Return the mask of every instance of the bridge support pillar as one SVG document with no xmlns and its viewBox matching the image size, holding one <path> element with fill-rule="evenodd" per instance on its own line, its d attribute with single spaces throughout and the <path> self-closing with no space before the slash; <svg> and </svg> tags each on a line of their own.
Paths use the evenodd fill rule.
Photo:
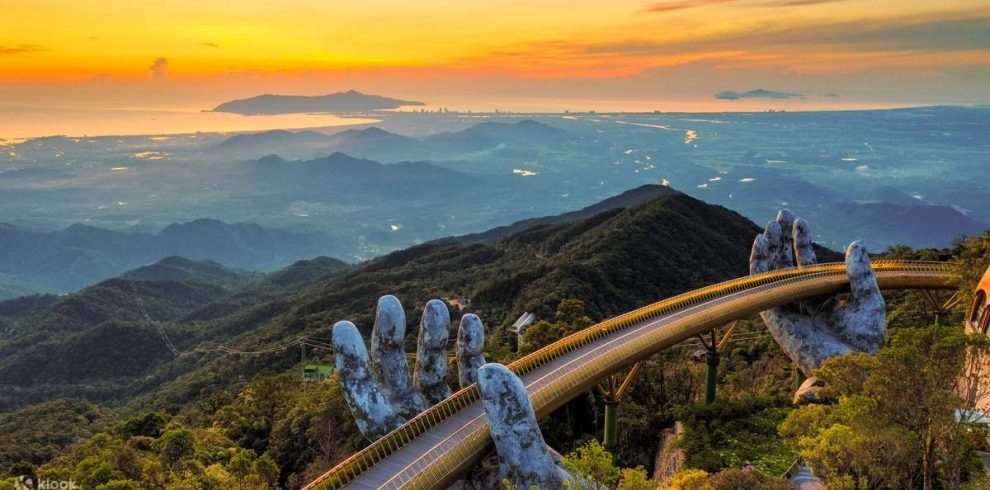
<svg viewBox="0 0 990 490">
<path fill-rule="evenodd" d="M 620 400 L 630 387 L 631 383 L 641 367 L 641 362 L 636 362 L 621 381 L 617 374 L 610 375 L 607 380 L 607 388 L 596 384 L 596 388 L 601 395 L 604 401 L 604 424 L 603 445 L 608 449 L 612 449 L 617 445 L 618 419 L 618 412 Z"/>
<path fill-rule="evenodd" d="M 712 403 L 716 400 L 717 380 L 717 372 L 720 361 L 718 352 L 714 349 L 708 351 L 706 358 L 707 369 L 706 370 L 705 403 Z"/>
<path fill-rule="evenodd" d="M 619 401 L 610 400 L 606 400 L 604 404 L 605 411 L 604 416 L 604 446 L 609 450 L 614 449 L 617 443 L 617 422 L 619 405 Z"/>
</svg>

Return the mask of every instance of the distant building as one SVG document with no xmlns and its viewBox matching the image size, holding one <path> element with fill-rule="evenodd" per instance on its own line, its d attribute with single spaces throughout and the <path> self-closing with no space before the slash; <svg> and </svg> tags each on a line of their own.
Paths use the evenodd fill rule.
<svg viewBox="0 0 990 490">
<path fill-rule="evenodd" d="M 471 304 L 471 300 L 468 298 L 451 298 L 445 299 L 449 307 L 459 309 L 457 310 L 462 311 L 469 308 Z"/>
<path fill-rule="evenodd" d="M 509 329 L 511 331 L 517 334 L 517 336 L 521 338 L 524 335 L 526 328 L 534 322 L 536 318 L 534 313 L 528 312 L 524 312 L 513 324 Z"/>
<path fill-rule="evenodd" d="M 323 381 L 332 376 L 334 370 L 333 366 L 324 364 L 310 364 L 304 366 L 302 372 L 304 381 Z"/>
</svg>

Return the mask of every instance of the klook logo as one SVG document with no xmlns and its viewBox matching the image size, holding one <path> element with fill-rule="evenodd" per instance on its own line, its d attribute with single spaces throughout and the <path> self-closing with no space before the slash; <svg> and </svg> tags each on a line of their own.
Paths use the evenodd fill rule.
<svg viewBox="0 0 990 490">
<path fill-rule="evenodd" d="M 78 489 L 74 479 L 65 480 L 41 479 L 36 482 L 30 477 L 26 476 L 20 476 L 14 483 L 14 490 L 74 490 Z"/>
</svg>

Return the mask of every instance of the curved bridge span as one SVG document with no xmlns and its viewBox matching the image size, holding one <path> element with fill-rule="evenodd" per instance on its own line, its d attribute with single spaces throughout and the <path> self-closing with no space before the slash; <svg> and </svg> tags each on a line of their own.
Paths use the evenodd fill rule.
<svg viewBox="0 0 990 490">
<path fill-rule="evenodd" d="M 655 353 L 733 320 L 747 317 L 771 307 L 817 296 L 839 293 L 848 288 L 848 277 L 843 263 L 833 263 L 781 270 L 735 279 L 672 297 L 607 320 L 560 340 L 508 365 L 522 379 L 538 417 L 548 414 L 602 379 Z M 429 489 L 445 488 L 473 466 L 491 449 L 491 439 L 477 386 L 473 385 L 457 392 L 336 466 L 306 486 L 307 490 L 391 488 Z M 955 274 L 950 263 L 903 261 L 876 261 L 873 265 L 881 289 L 952 289 Z"/>
</svg>

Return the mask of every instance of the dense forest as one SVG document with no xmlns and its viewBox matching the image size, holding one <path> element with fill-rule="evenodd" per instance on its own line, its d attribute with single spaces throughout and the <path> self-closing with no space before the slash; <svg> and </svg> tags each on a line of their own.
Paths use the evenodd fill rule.
<svg viewBox="0 0 990 490">
<path fill-rule="evenodd" d="M 87 488 L 117 489 L 242 488 L 296 488 L 367 443 L 359 434 L 333 377 L 324 382 L 304 382 L 300 372 L 303 363 L 333 363 L 326 349 L 272 348 L 296 337 L 327 341 L 331 323 L 347 317 L 367 334 L 372 324 L 375 300 L 384 293 L 402 298 L 410 326 L 418 324 L 424 302 L 434 297 L 460 300 L 465 309 L 452 308 L 453 329 L 464 312 L 478 313 L 486 323 L 488 360 L 508 361 L 583 326 L 672 295 L 746 273 L 751 242 L 761 228 L 734 212 L 674 192 L 639 206 L 608 211 L 579 221 L 541 224 L 491 241 L 447 240 L 423 244 L 354 266 L 326 258 L 303 261 L 269 275 L 250 274 L 211 263 L 172 258 L 62 297 L 39 296 L 0 303 L 0 410 L 0 433 L 9 434 L 0 448 L 0 480 L 25 475 L 78 481 Z M 702 345 L 692 340 L 645 360 L 621 406 L 618 446 L 606 450 L 597 445 L 603 427 L 602 400 L 595 390 L 583 394 L 540 422 L 547 441 L 577 469 L 609 467 L 600 480 L 619 488 L 650 488 L 660 431 L 680 419 L 687 426 L 681 446 L 694 473 L 677 475 L 687 488 L 743 488 L 754 481 L 771 489 L 798 457 L 827 464 L 806 441 L 823 435 L 793 429 L 808 410 L 789 404 L 795 385 L 792 365 L 756 318 L 742 321 L 724 352 L 719 373 L 719 402 L 702 405 L 704 365 L 690 359 Z M 989 235 L 962 241 L 949 250 L 890 249 L 889 256 L 962 260 L 964 292 L 987 265 Z M 888 297 L 893 348 L 908 340 L 897 331 L 924 328 L 935 322 L 935 313 L 917 293 L 903 292 Z M 929 479 L 960 482 L 978 477 L 969 460 L 973 447 L 958 444 L 957 473 L 929 472 Z M 828 481 L 874 481 L 869 469 L 836 466 Z M 522 343 L 506 328 L 524 311 L 538 318 Z M 848 423 L 863 428 L 888 415 L 876 410 Z M 837 253 L 819 248 L 821 260 L 839 260 Z M 958 312 L 940 318 L 942 324 L 958 325 Z M 417 332 L 410 327 L 406 343 L 412 352 Z M 836 396 L 867 396 L 863 387 Z M 740 466 L 754 466 L 754 473 L 739 473 Z"/>
</svg>

